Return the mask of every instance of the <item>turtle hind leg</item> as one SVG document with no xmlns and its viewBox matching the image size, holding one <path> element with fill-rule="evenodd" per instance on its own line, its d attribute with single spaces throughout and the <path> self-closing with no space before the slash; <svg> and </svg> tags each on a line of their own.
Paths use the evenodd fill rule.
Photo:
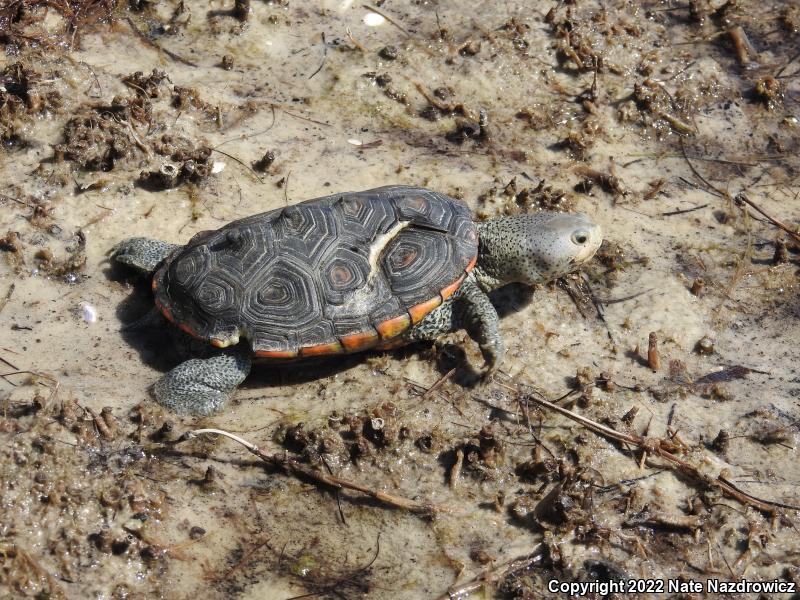
<svg viewBox="0 0 800 600">
<path fill-rule="evenodd" d="M 249 373 L 252 361 L 248 351 L 241 350 L 218 353 L 210 358 L 200 359 L 190 359 L 174 368 L 153 385 L 153 394 L 158 402 L 167 409 L 183 414 L 208 415 L 221 409 Z"/>
<path fill-rule="evenodd" d="M 157 240 L 140 237 L 125 239 L 111 250 L 111 258 L 117 262 L 129 266 L 144 275 L 149 275 L 153 273 L 158 265 L 174 250 L 180 246 Z"/>
</svg>

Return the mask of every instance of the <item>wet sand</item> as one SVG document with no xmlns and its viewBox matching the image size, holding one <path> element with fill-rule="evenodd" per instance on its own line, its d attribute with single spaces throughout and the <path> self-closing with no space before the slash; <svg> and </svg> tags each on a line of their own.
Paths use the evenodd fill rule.
<svg viewBox="0 0 800 600">
<path fill-rule="evenodd" d="M 119 5 L 107 19 L 99 8 L 66 15 L 34 7 L 9 24 L 0 17 L 6 51 L 0 62 L 0 237 L 0 399 L 0 596 L 82 598 L 288 598 L 310 594 L 327 598 L 436 598 L 492 571 L 484 597 L 536 598 L 550 579 L 643 578 L 798 581 L 797 511 L 797 495 L 799 270 L 798 231 L 799 8 L 790 2 L 690 3 L 538 3 L 382 2 L 379 8 L 348 2 L 198 2 Z M 608 241 L 582 275 L 529 292 L 517 287 L 496 295 L 509 354 L 493 381 L 479 383 L 480 351 L 461 331 L 440 348 L 425 346 L 291 367 L 259 367 L 223 412 L 203 420 L 169 414 L 150 399 L 147 388 L 179 360 L 162 328 L 123 328 L 152 306 L 147 284 L 108 264 L 108 251 L 123 238 L 141 235 L 178 243 L 234 219 L 339 191 L 366 189 L 392 183 L 426 186 L 465 200 L 480 218 L 543 209 L 586 211 L 603 226 Z M 280 458 L 435 508 L 422 515 L 267 466 L 236 443 L 210 436 L 170 445 L 185 432 L 202 427 L 228 430 Z M 603 434 L 542 405 L 567 395 L 558 405 L 614 431 Z M 658 340 L 658 370 L 647 358 L 650 333 Z M 542 555 L 509 573 L 511 560 Z"/>
</svg>

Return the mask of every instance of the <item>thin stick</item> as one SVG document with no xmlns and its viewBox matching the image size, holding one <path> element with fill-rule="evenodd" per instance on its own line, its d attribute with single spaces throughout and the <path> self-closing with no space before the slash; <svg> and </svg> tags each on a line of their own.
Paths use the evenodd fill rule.
<svg viewBox="0 0 800 600">
<path fill-rule="evenodd" d="M 2 299 L 0 299 L 0 311 L 1 313 L 10 299 L 12 295 L 15 290 L 15 283 L 11 283 L 6 293 Z"/>
<path fill-rule="evenodd" d="M 423 393 L 422 397 L 423 399 L 430 396 L 446 382 L 455 372 L 457 368 L 455 367 L 440 377 L 428 390 Z"/>
<path fill-rule="evenodd" d="M 748 205 L 764 216 L 767 220 L 780 229 L 792 236 L 795 240 L 800 241 L 800 234 L 793 230 L 783 223 L 770 215 L 753 202 L 742 192 L 736 196 L 735 201 L 744 203 Z M 702 177 L 691 162 L 686 154 L 682 138 L 680 142 L 684 158 L 695 176 L 699 179 L 708 187 L 707 191 L 715 193 L 724 198 L 730 199 L 730 195 L 727 192 L 715 187 Z M 745 213 L 750 213 L 745 208 Z"/>
<path fill-rule="evenodd" d="M 681 148 L 683 156 L 693 174 L 704 184 L 707 186 L 706 192 L 715 193 L 721 197 L 728 197 L 728 194 L 717 188 L 707 181 L 696 169 L 687 156 L 684 143 L 683 138 L 679 138 Z"/>
<path fill-rule="evenodd" d="M 2 194 L 0 194 L 0 200 L 11 201 L 21 205 L 26 206 L 30 208 L 34 208 L 36 207 L 32 204 L 16 198 Z"/>
<path fill-rule="evenodd" d="M 1 362 L 7 365 L 16 370 L 19 370 L 19 367 L 18 367 L 6 359 L 1 356 L 0 357 L 0 362 Z"/>
<path fill-rule="evenodd" d="M 800 241 L 800 234 L 799 234 L 780 221 L 766 213 L 765 211 L 749 199 L 744 193 L 740 193 L 735 198 L 735 200 L 743 202 L 753 208 L 762 215 L 774 225 L 790 235 L 798 241 Z"/>
<path fill-rule="evenodd" d="M 230 154 L 220 150 L 216 148 L 212 148 L 212 151 L 223 155 L 233 160 L 242 166 L 250 172 L 256 180 L 263 184 L 265 183 L 263 179 L 248 165 L 240 159 Z"/>
<path fill-rule="evenodd" d="M 236 435 L 224 430 L 216 429 L 199 429 L 187 432 L 174 442 L 176 444 L 203 434 L 209 434 L 222 435 L 242 445 L 250 452 L 271 466 L 284 469 L 296 477 L 311 479 L 319 484 L 338 489 L 346 489 L 362 493 L 385 505 L 419 514 L 430 515 L 440 512 L 446 512 L 447 508 L 429 503 L 423 503 L 370 488 L 362 484 L 324 473 L 300 463 L 285 455 L 270 455 L 262 451 L 259 447 Z"/>
<path fill-rule="evenodd" d="M 673 216 L 690 213 L 695 211 L 700 210 L 709 206 L 709 204 L 705 204 L 691 208 L 685 209 L 681 209 L 667 212 L 659 213 L 663 216 Z"/>
<path fill-rule="evenodd" d="M 325 64 L 327 57 L 327 46 L 324 32 L 322 32 L 321 36 L 323 48 L 323 55 L 322 60 L 319 66 L 308 78 L 310 80 L 322 70 Z"/>
<path fill-rule="evenodd" d="M 487 583 L 499 580 L 530 568 L 543 559 L 543 551 L 541 546 L 538 546 L 533 553 L 526 557 L 517 559 L 500 566 L 495 569 L 485 572 L 471 581 L 455 588 L 451 588 L 445 593 L 438 597 L 436 600 L 460 600 L 485 587 Z"/>
<path fill-rule="evenodd" d="M 714 477 L 703 473 L 696 467 L 673 454 L 661 446 L 662 441 L 619 432 L 536 396 L 530 396 L 531 400 L 542 406 L 547 408 L 583 425 L 596 433 L 615 440 L 635 445 L 646 451 L 651 455 L 660 457 L 679 467 L 682 472 L 712 487 L 716 487 L 724 494 L 737 500 L 743 504 L 748 505 L 773 515 L 777 508 L 782 508 L 800 511 L 800 507 L 779 502 L 761 499 L 740 490 L 731 482 L 722 476 Z"/>
<path fill-rule="evenodd" d="M 191 67 L 198 67 L 198 65 L 190 60 L 186 59 L 175 53 L 162 47 L 137 28 L 132 19 L 129 17 L 125 19 L 130 27 L 140 40 L 141 40 L 147 45 L 159 51 L 164 53 L 172 59 Z"/>
<path fill-rule="evenodd" d="M 288 172 L 284 180 L 284 184 L 283 188 L 284 192 L 284 202 L 287 207 L 289 205 L 288 194 L 288 190 L 291 173 L 291 172 L 292 171 Z"/>
<path fill-rule="evenodd" d="M 368 4 L 362 4 L 362 7 L 375 13 L 385 18 L 389 23 L 393 25 L 401 31 L 408 37 L 412 37 L 412 34 L 406 29 L 391 17 L 377 8 Z"/>
<path fill-rule="evenodd" d="M 597 302 L 605 306 L 625 302 L 631 300 L 653 291 L 653 287 L 643 291 L 619 298 L 605 299 L 597 298 Z"/>
<path fill-rule="evenodd" d="M 354 45 L 357 48 L 362 52 L 366 53 L 367 49 L 360 43 L 355 39 L 349 27 L 346 27 L 346 33 L 348 38 Z"/>
<path fill-rule="evenodd" d="M 323 126 L 329 127 L 333 126 L 331 124 L 320 121 L 307 117 L 293 113 L 287 110 L 279 105 L 272 105 L 282 111 L 286 115 L 291 117 Z"/>
</svg>

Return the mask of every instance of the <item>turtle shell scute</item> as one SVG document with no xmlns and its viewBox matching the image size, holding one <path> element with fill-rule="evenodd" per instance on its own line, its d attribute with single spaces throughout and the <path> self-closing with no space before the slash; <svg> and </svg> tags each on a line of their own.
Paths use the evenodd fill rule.
<svg viewBox="0 0 800 600">
<path fill-rule="evenodd" d="M 331 211 L 325 207 L 306 204 L 301 204 L 284 208 L 280 216 L 274 221 L 275 235 L 281 242 L 280 253 L 294 255 L 310 265 L 315 265 L 330 246 L 336 243 L 338 231 L 336 221 Z"/>
<path fill-rule="evenodd" d="M 357 252 L 355 248 L 344 248 L 340 247 L 334 252 L 329 260 L 323 264 L 320 271 L 323 297 L 329 303 L 335 305 L 342 305 L 353 292 L 365 285 L 370 273 L 370 265 L 366 257 Z"/>
<path fill-rule="evenodd" d="M 255 335 L 261 330 L 287 328 L 296 329 L 314 322 L 322 316 L 320 302 L 314 276 L 306 264 L 282 256 L 273 262 L 270 269 L 265 269 L 260 275 L 249 282 L 242 299 L 241 309 L 243 318 L 249 323 L 251 332 Z"/>
<path fill-rule="evenodd" d="M 440 290 L 442 282 L 452 281 L 452 267 L 454 256 L 453 248 L 446 237 L 435 231 L 409 228 L 401 231 L 384 257 L 383 267 L 392 288 L 404 305 L 411 306 L 429 299 L 433 296 L 431 289 Z"/>
</svg>

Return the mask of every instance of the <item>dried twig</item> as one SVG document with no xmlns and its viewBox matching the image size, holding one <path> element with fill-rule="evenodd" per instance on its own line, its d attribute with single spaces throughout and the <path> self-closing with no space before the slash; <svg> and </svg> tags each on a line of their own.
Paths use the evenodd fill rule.
<svg viewBox="0 0 800 600">
<path fill-rule="evenodd" d="M 227 431 L 216 429 L 200 429 L 186 432 L 172 444 L 176 444 L 203 434 L 212 434 L 224 436 L 242 445 L 250 452 L 271 466 L 285 470 L 296 477 L 310 479 L 318 484 L 337 489 L 346 489 L 362 493 L 385 505 L 419 514 L 428 515 L 448 511 L 445 507 L 423 502 L 419 502 L 379 490 L 372 489 L 362 484 L 324 473 L 313 468 L 302 464 L 285 454 L 277 454 L 269 455 L 257 446 L 238 436 Z"/>
<path fill-rule="evenodd" d="M 605 173 L 585 165 L 579 165 L 573 168 L 573 172 L 581 176 L 591 180 L 603 187 L 605 191 L 625 197 L 628 193 L 621 179 L 612 173 Z"/>
<path fill-rule="evenodd" d="M 19 370 L 19 367 L 9 361 L 2 356 L 0 356 L 0 362 L 1 362 L 7 365 L 16 371 Z"/>
<path fill-rule="evenodd" d="M 271 106 L 280 110 L 288 116 L 301 120 L 313 123 L 319 125 L 329 127 L 333 126 L 331 124 L 300 115 L 294 113 L 287 110 L 279 104 L 271 104 Z"/>
<path fill-rule="evenodd" d="M 265 183 L 263 179 L 259 176 L 259 174 L 242 160 L 228 153 L 223 151 L 216 148 L 212 148 L 212 151 L 223 155 L 233 160 L 242 166 L 251 173 L 255 180 L 263 184 Z"/>
<path fill-rule="evenodd" d="M 654 332 L 650 332 L 648 339 L 648 350 L 647 359 L 648 365 L 654 373 L 659 370 L 660 363 L 658 349 L 658 335 Z"/>
<path fill-rule="evenodd" d="M 734 200 L 738 203 L 742 203 L 746 204 L 754 209 L 766 218 L 770 223 L 792 236 L 795 240 L 800 241 L 800 234 L 779 220 L 771 216 L 751 200 L 742 192 L 737 195 Z M 730 195 L 727 191 L 719 189 L 706 180 L 697 170 L 691 162 L 685 151 L 685 147 L 681 139 L 681 147 L 683 156 L 694 175 L 707 186 L 707 191 L 711 193 L 730 200 Z M 753 216 L 746 207 L 744 212 L 749 216 Z"/>
<path fill-rule="evenodd" d="M 15 288 L 15 283 L 12 283 L 9 287 L 6 293 L 0 300 L 0 313 L 3 310 L 14 292 Z"/>
<path fill-rule="evenodd" d="M 321 40 L 323 48 L 323 56 L 321 62 L 319 66 L 308 78 L 310 80 L 322 70 L 325 64 L 327 57 L 327 51 L 328 49 L 325 37 L 325 33 L 323 31 L 321 34 Z"/>
<path fill-rule="evenodd" d="M 191 67 L 199 67 L 196 63 L 184 58 L 176 53 L 164 48 L 149 38 L 146 34 L 139 30 L 130 17 L 125 19 L 129 26 L 139 39 L 143 41 L 147 45 L 156 50 L 165 54 L 176 61 Z"/>
<path fill-rule="evenodd" d="M 450 379 L 455 372 L 457 368 L 455 367 L 446 373 L 439 378 L 435 383 L 422 394 L 422 399 L 426 398 L 430 396 L 437 390 L 449 379 Z"/>
<path fill-rule="evenodd" d="M 381 16 L 394 26 L 404 33 L 408 37 L 413 37 L 411 33 L 394 19 L 384 12 L 377 8 L 368 4 L 362 4 L 362 7 L 377 14 Z"/>
<path fill-rule="evenodd" d="M 741 66 L 747 66 L 750 61 L 750 54 L 756 54 L 756 52 L 749 40 L 744 30 L 739 24 L 730 28 L 727 32 L 732 41 L 737 58 Z"/>
<path fill-rule="evenodd" d="M 601 298 L 596 299 L 598 303 L 604 306 L 625 302 L 639 297 L 652 291 L 653 291 L 653 287 L 639 292 L 618 298 L 605 299 Z"/>
<path fill-rule="evenodd" d="M 771 216 L 747 197 L 744 193 L 740 193 L 735 197 L 735 201 L 744 203 L 752 207 L 774 225 L 785 232 L 792 236 L 795 240 L 800 241 L 800 235 L 797 231 L 793 230 L 782 222 Z"/>
<path fill-rule="evenodd" d="M 686 152 L 685 146 L 681 137 L 679 140 L 683 157 L 692 172 L 706 187 L 706 191 L 715 195 L 725 198 L 730 196 L 724 191 L 717 188 L 705 179 L 697 170 L 690 160 Z"/>
<path fill-rule="evenodd" d="M 543 547 L 540 545 L 528 556 L 514 560 L 482 574 L 466 584 L 451 588 L 445 593 L 438 597 L 437 600 L 461 600 L 491 583 L 516 574 L 529 569 L 541 561 L 544 555 Z"/>
<path fill-rule="evenodd" d="M 742 503 L 773 515 L 778 508 L 800 511 L 800 507 L 779 502 L 757 498 L 739 489 L 731 482 L 721 475 L 714 477 L 703 472 L 697 467 L 681 459 L 670 451 L 674 445 L 664 440 L 622 433 L 612 429 L 536 396 L 531 396 L 531 400 L 542 406 L 560 414 L 572 420 L 605 437 L 637 446 L 652 456 L 656 456 L 665 460 L 677 467 L 683 473 L 710 486 L 718 489 L 724 494 Z"/>
<path fill-rule="evenodd" d="M 410 78 L 409 80 L 430 105 L 445 113 L 461 113 L 465 118 L 477 121 L 480 117 L 474 110 L 466 106 L 462 103 L 450 103 L 439 100 L 434 94 L 427 89 L 425 85 L 420 82 Z"/>
<path fill-rule="evenodd" d="M 458 487 L 460 480 L 463 466 L 464 452 L 460 447 L 456 452 L 456 460 L 449 474 L 449 486 L 452 490 Z"/>
<path fill-rule="evenodd" d="M 681 209 L 660 213 L 662 217 L 663 216 L 673 216 L 690 213 L 695 211 L 700 210 L 709 206 L 709 204 L 702 204 L 704 205 L 696 206 L 691 208 L 685 209 Z"/>
<path fill-rule="evenodd" d="M 287 600 L 298 600 L 306 598 L 320 597 L 329 595 L 334 595 L 341 598 L 347 598 L 341 593 L 343 585 L 350 583 L 354 583 L 357 577 L 367 572 L 375 563 L 380 553 L 380 532 L 376 541 L 376 550 L 371 560 L 348 575 L 326 585 L 310 584 L 315 588 L 312 592 L 288 598 Z"/>
<path fill-rule="evenodd" d="M 358 49 L 362 52 L 366 53 L 367 49 L 359 42 L 355 39 L 349 27 L 346 27 L 346 34 L 351 43 Z"/>
</svg>

